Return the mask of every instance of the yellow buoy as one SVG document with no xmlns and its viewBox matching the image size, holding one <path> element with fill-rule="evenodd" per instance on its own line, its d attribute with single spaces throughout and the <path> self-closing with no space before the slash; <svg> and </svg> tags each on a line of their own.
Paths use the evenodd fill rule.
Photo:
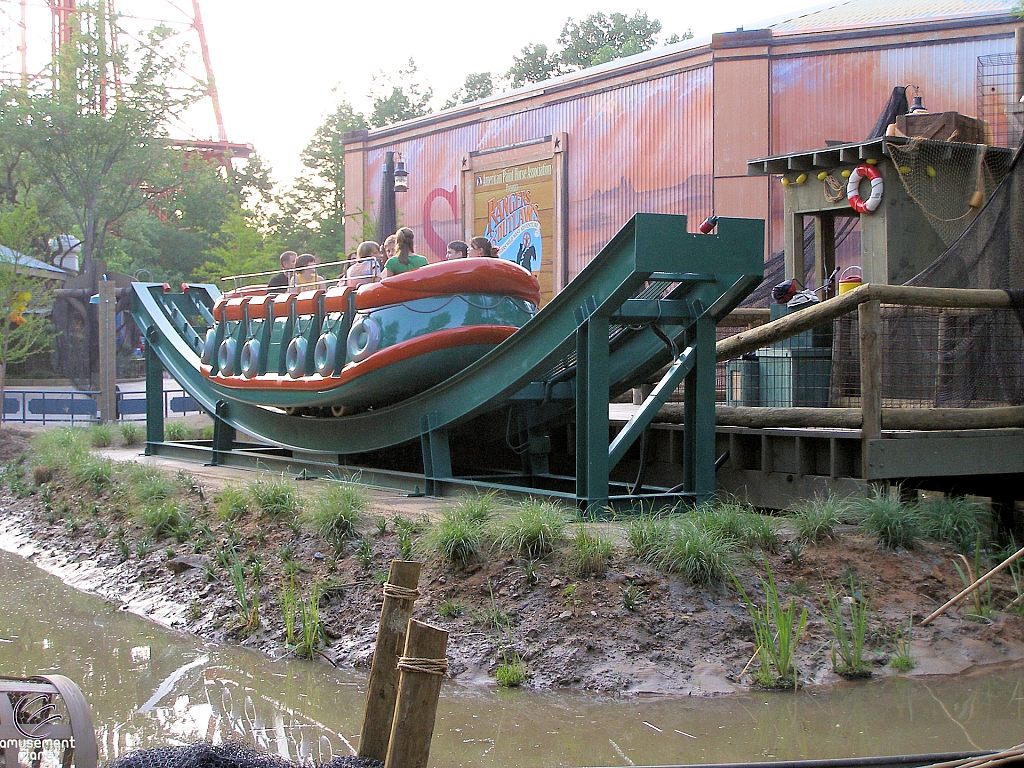
<svg viewBox="0 0 1024 768">
<path fill-rule="evenodd" d="M 789 186 L 790 182 L 788 178 L 784 177 L 782 177 L 781 181 L 781 185 L 785 187 Z"/>
<path fill-rule="evenodd" d="M 840 173 L 843 178 L 848 178 L 850 177 L 852 172 L 849 170 L 844 170 Z"/>
<path fill-rule="evenodd" d="M 936 175 L 936 171 L 932 166 L 928 165 L 927 167 L 926 165 L 926 172 L 929 177 L 935 177 Z"/>
<path fill-rule="evenodd" d="M 823 181 L 828 176 L 828 172 L 826 171 L 822 171 L 817 174 L 817 179 Z"/>
<path fill-rule="evenodd" d="M 795 184 L 802 184 L 806 182 L 807 178 L 807 173 L 801 173 L 795 180 Z"/>
<path fill-rule="evenodd" d="M 899 170 L 901 174 L 908 174 L 911 172 L 911 168 L 908 166 L 899 166 Z"/>
<path fill-rule="evenodd" d="M 868 165 L 875 165 L 878 163 L 878 159 L 870 158 L 865 161 Z"/>
</svg>

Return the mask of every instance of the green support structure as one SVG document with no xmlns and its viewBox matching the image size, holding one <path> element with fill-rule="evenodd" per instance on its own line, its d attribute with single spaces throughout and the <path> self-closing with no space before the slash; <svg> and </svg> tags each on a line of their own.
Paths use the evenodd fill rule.
<svg viewBox="0 0 1024 768">
<path fill-rule="evenodd" d="M 151 455 L 155 453 L 154 446 L 164 441 L 163 380 L 164 367 L 152 341 L 157 335 L 154 328 L 150 328 L 146 335 L 147 340 L 145 354 L 146 398 L 146 438 L 145 455 Z"/>
<path fill-rule="evenodd" d="M 235 428 L 226 421 L 223 416 L 228 406 L 227 402 L 220 400 L 216 404 L 213 416 L 213 435 L 211 449 L 211 465 L 216 466 L 222 464 L 222 454 L 228 453 L 233 450 L 236 434 Z"/>
<path fill-rule="evenodd" d="M 714 489 L 715 326 L 762 280 L 764 223 L 758 220 L 719 219 L 717 235 L 689 234 L 684 215 L 636 214 L 567 287 L 515 334 L 456 375 L 419 394 L 383 407 L 335 418 L 307 418 L 287 415 L 297 396 L 286 389 L 229 389 L 203 376 L 194 339 L 205 337 L 208 312 L 172 312 L 182 294 L 165 294 L 161 285 L 134 283 L 133 315 L 160 361 L 203 408 L 215 415 L 215 460 L 232 447 L 235 429 L 286 449 L 334 455 L 332 460 L 409 444 L 421 445 L 423 478 L 429 492 L 438 493 L 452 485 L 544 494 L 573 501 L 582 511 L 593 513 L 607 506 L 708 496 Z M 631 444 L 637 440 L 680 379 L 685 379 L 684 482 L 681 489 L 650 488 L 629 496 L 611 487 L 608 478 Z M 493 430 L 491 439 L 508 441 L 510 424 L 517 432 L 516 474 L 459 476 L 449 447 L 465 433 L 482 438 L 481 429 Z M 665 367 L 669 370 L 622 434 L 610 443 L 608 399 L 643 383 Z M 549 474 L 552 431 L 569 422 L 576 425 L 576 478 Z M 220 294 L 213 285 L 191 285 L 189 306 L 209 308 Z M 300 324 L 292 307 L 281 338 L 281 354 Z M 321 401 L 305 402 L 316 407 L 332 405 L 327 387 Z M 312 325 L 324 320 L 319 312 Z"/>
</svg>

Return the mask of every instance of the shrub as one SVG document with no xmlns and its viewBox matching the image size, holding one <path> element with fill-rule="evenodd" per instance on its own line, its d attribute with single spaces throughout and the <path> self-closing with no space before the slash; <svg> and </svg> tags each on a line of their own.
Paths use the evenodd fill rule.
<svg viewBox="0 0 1024 768">
<path fill-rule="evenodd" d="M 530 559 L 542 558 L 550 554 L 556 544 L 563 540 L 565 527 L 567 523 L 565 511 L 555 503 L 530 499 L 517 504 L 510 516 L 499 527 L 498 544 L 499 548 Z"/>
<path fill-rule="evenodd" d="M 249 510 L 250 497 L 246 489 L 233 485 L 227 485 L 220 490 L 215 498 L 218 513 L 222 520 L 236 520 L 244 516 Z"/>
<path fill-rule="evenodd" d="M 921 530 L 919 515 L 915 507 L 901 504 L 897 498 L 874 488 L 870 496 L 861 500 L 855 511 L 855 515 L 864 531 L 877 537 L 881 544 L 889 548 L 912 548 L 915 542 L 919 538 Z"/>
<path fill-rule="evenodd" d="M 626 525 L 626 535 L 631 553 L 635 558 L 644 562 L 653 562 L 658 558 L 666 543 L 671 533 L 671 524 L 668 518 L 647 513 L 644 513 L 629 520 Z"/>
<path fill-rule="evenodd" d="M 105 448 L 110 446 L 113 442 L 113 432 L 111 427 L 106 424 L 96 424 L 88 429 L 88 435 L 90 446 L 97 448 Z"/>
<path fill-rule="evenodd" d="M 158 506 L 149 506 L 141 508 L 139 515 L 140 520 L 150 531 L 154 537 L 158 538 L 175 530 L 182 524 L 182 510 L 176 502 L 167 502 Z"/>
<path fill-rule="evenodd" d="M 798 539 L 803 542 L 814 544 L 833 537 L 836 528 L 849 513 L 850 505 L 848 501 L 831 494 L 800 501 L 795 507 L 790 518 L 796 529 Z"/>
<path fill-rule="evenodd" d="M 192 431 L 189 426 L 182 421 L 178 420 L 170 420 L 165 423 L 164 429 L 165 439 L 172 441 L 181 441 L 190 439 L 192 436 Z"/>
<path fill-rule="evenodd" d="M 613 550 L 612 540 L 598 529 L 580 523 L 576 528 L 572 549 L 569 556 L 569 564 L 574 573 L 581 575 L 601 573 L 605 571 Z"/>
<path fill-rule="evenodd" d="M 701 526 L 690 520 L 682 520 L 671 532 L 659 556 L 659 566 L 669 572 L 682 574 L 693 584 L 699 586 L 722 581 L 726 578 L 735 559 L 736 544 L 734 540 L 724 535 L 718 530 Z"/>
<path fill-rule="evenodd" d="M 346 482 L 331 482 L 312 497 L 312 508 L 308 515 L 309 523 L 316 533 L 328 541 L 335 542 L 353 538 L 356 534 L 356 527 L 360 517 L 369 504 L 369 497 L 365 489 L 358 484 Z"/>
<path fill-rule="evenodd" d="M 925 535 L 934 540 L 950 543 L 960 553 L 972 551 L 979 540 L 986 545 L 987 533 L 985 525 L 987 517 L 986 509 L 983 505 L 958 497 L 945 496 L 922 503 L 919 507 L 922 525 Z"/>
<path fill-rule="evenodd" d="M 137 424 L 130 422 L 122 422 L 119 426 L 120 435 L 124 445 L 131 446 L 135 445 L 141 441 L 142 433 L 141 429 Z"/>
<path fill-rule="evenodd" d="M 297 496 L 293 484 L 282 477 L 278 479 L 265 474 L 249 484 L 249 493 L 263 512 L 273 518 L 294 516 L 297 508 Z"/>
<path fill-rule="evenodd" d="M 425 542 L 428 548 L 433 551 L 442 559 L 459 564 L 465 564 L 479 556 L 482 548 L 483 532 L 483 520 L 474 516 L 472 510 L 467 510 L 463 507 L 454 507 L 443 511 L 441 519 L 426 533 Z"/>
</svg>

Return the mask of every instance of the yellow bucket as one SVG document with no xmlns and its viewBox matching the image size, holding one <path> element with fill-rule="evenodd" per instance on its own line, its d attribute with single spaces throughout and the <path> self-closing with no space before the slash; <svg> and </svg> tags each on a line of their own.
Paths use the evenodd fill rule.
<svg viewBox="0 0 1024 768">
<path fill-rule="evenodd" d="M 838 295 L 842 295 L 851 291 L 860 286 L 862 283 L 861 266 L 854 265 L 844 269 L 840 276 L 838 284 Z M 856 274 L 852 274 L 848 275 L 852 270 L 856 270 Z"/>
</svg>

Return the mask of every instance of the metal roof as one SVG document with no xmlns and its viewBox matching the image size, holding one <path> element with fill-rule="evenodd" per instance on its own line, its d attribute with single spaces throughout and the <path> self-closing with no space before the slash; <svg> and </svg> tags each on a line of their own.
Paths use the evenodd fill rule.
<svg viewBox="0 0 1024 768">
<path fill-rule="evenodd" d="M 67 273 L 63 270 L 51 265 L 11 249 L 6 246 L 0 245 L 0 260 L 8 262 L 15 262 L 20 266 L 27 267 L 28 269 L 51 273 L 56 277 L 67 277 Z"/>
<path fill-rule="evenodd" d="M 1014 0 L 848 0 L 840 3 L 828 3 L 787 18 L 777 19 L 769 25 L 775 35 L 789 35 L 855 29 L 871 29 L 889 26 L 900 26 L 932 22 L 954 21 L 959 19 L 1009 15 L 1015 4 Z"/>
</svg>

